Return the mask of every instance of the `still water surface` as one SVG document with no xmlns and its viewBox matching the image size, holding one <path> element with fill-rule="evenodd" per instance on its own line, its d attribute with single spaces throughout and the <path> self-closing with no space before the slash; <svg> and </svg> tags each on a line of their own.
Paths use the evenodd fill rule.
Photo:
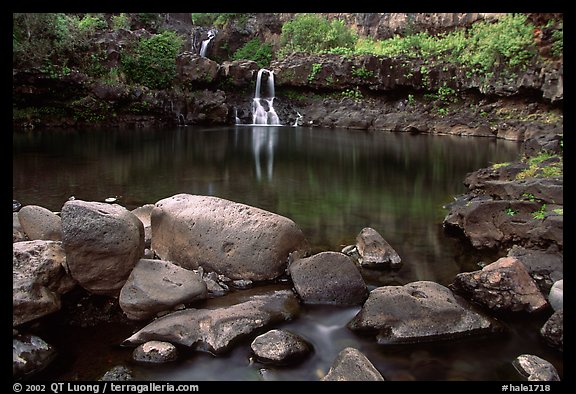
<svg viewBox="0 0 576 394">
<path fill-rule="evenodd" d="M 118 203 L 130 209 L 180 193 L 212 195 L 251 205 L 289 217 L 300 226 L 315 252 L 340 249 L 352 243 L 363 227 L 373 227 L 392 245 L 402 258 L 404 265 L 398 272 L 362 271 L 369 288 L 384 285 L 399 285 L 418 280 L 429 280 L 448 285 L 459 272 L 479 269 L 478 262 L 491 263 L 498 256 L 487 256 L 471 250 L 443 232 L 442 221 L 448 211 L 442 207 L 466 191 L 462 181 L 467 173 L 494 163 L 517 160 L 520 151 L 517 143 L 494 139 L 364 132 L 335 129 L 244 126 L 208 129 L 188 127 L 152 130 L 56 130 L 15 133 L 13 140 L 13 197 L 24 205 L 36 204 L 58 212 L 69 197 L 91 201 L 102 201 L 108 197 L 118 197 Z M 176 363 L 153 368 L 131 365 L 137 378 L 146 380 L 316 380 L 326 373 L 339 350 L 351 345 L 363 351 L 388 380 L 498 380 L 509 375 L 509 361 L 523 353 L 531 353 L 550 360 L 562 372 L 561 357 L 541 343 L 536 333 L 546 318 L 519 317 L 517 322 L 509 322 L 512 333 L 504 338 L 420 345 L 378 347 L 373 340 L 352 334 L 345 326 L 360 308 L 305 306 L 299 319 L 280 325 L 306 337 L 316 350 L 306 361 L 293 368 L 271 368 L 251 361 L 249 341 L 239 344 L 224 357 L 192 352 Z M 59 371 L 57 377 L 63 379 L 95 379 L 116 363 L 129 363 L 131 350 L 115 346 L 131 334 L 124 328 L 109 326 L 90 330 L 71 329 L 66 340 L 53 339 L 70 354 L 67 369 Z M 268 291 L 265 286 L 250 291 Z"/>
</svg>

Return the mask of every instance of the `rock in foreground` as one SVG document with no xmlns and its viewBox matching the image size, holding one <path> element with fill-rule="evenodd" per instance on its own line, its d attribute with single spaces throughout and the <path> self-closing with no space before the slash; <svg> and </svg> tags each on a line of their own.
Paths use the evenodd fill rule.
<svg viewBox="0 0 576 394">
<path fill-rule="evenodd" d="M 463 300 L 459 299 L 446 287 L 430 281 L 419 281 L 400 286 L 389 286 L 379 287 L 371 291 L 369 296 L 359 313 L 348 323 L 348 327 L 355 331 L 376 332 L 378 344 L 415 343 L 449 339 L 496 331 L 499 327 L 495 321 L 476 312 Z"/>
<path fill-rule="evenodd" d="M 271 330 L 255 338 L 251 344 L 251 348 L 255 355 L 258 361 L 271 364 L 280 365 L 285 365 L 294 363 L 300 360 L 310 353 L 312 349 L 311 345 L 301 337 L 289 331 L 283 330 Z"/>
<path fill-rule="evenodd" d="M 384 379 L 380 373 L 368 359 L 366 356 L 356 349 L 349 347 L 342 350 L 338 355 L 326 376 L 321 379 L 323 381 L 384 381 Z"/>
</svg>

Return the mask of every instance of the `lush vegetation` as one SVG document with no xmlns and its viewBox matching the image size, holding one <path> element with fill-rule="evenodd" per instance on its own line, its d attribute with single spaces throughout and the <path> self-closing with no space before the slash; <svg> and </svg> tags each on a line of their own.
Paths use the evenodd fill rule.
<svg viewBox="0 0 576 394">
<path fill-rule="evenodd" d="M 253 60 L 262 68 L 268 67 L 273 58 L 272 46 L 269 44 L 261 42 L 258 38 L 254 38 L 246 43 L 235 52 L 232 57 L 232 60 Z"/>
<path fill-rule="evenodd" d="M 335 48 L 341 48 L 352 49 L 357 41 L 357 35 L 341 21 L 336 19 L 331 21 L 317 14 L 300 14 L 292 20 L 285 23 L 282 28 L 281 39 L 281 54 L 285 54 L 293 52 L 297 52 L 318 53 Z"/>
</svg>

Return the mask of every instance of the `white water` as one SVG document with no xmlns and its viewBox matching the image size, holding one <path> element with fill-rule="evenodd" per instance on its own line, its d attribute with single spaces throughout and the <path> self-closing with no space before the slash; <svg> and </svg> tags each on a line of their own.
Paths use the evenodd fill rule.
<svg viewBox="0 0 576 394">
<path fill-rule="evenodd" d="M 207 39 L 202 41 L 200 52 L 201 53 L 199 53 L 201 57 L 206 57 L 206 53 L 207 51 L 208 45 L 212 39 L 216 36 L 216 31 L 214 30 L 209 30 L 207 34 L 208 38 Z"/>
<path fill-rule="evenodd" d="M 275 97 L 274 82 L 274 72 L 264 69 L 260 69 L 257 76 L 255 94 L 252 105 L 253 123 L 255 125 L 281 125 L 278 116 L 273 107 L 273 102 Z M 266 72 L 268 76 L 266 87 L 265 96 L 261 93 L 261 84 L 262 76 Z"/>
</svg>

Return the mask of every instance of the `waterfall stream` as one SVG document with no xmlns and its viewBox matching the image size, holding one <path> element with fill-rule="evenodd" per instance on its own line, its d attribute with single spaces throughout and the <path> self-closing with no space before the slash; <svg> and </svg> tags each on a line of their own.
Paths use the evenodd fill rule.
<svg viewBox="0 0 576 394">
<path fill-rule="evenodd" d="M 273 107 L 273 102 L 275 97 L 274 82 L 274 72 L 264 69 L 260 69 L 257 76 L 255 94 L 252 106 L 253 120 L 253 124 L 258 125 L 281 125 L 278 116 Z M 268 75 L 265 92 L 268 95 L 261 94 L 262 77 L 265 73 Z"/>
</svg>

